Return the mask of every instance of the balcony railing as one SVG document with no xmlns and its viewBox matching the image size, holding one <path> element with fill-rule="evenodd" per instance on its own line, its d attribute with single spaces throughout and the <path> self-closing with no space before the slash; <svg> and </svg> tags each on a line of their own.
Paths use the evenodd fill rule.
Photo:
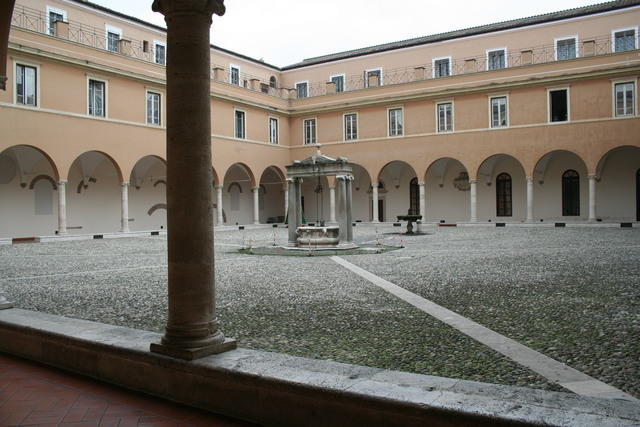
<svg viewBox="0 0 640 427">
<path fill-rule="evenodd" d="M 154 51 L 152 43 L 133 39 L 126 37 L 120 39 L 108 48 L 108 41 L 105 28 L 98 28 L 75 21 L 56 21 L 50 28 L 47 12 L 16 4 L 10 25 L 23 29 L 49 35 L 94 48 L 106 50 L 119 54 L 154 63 Z"/>
</svg>

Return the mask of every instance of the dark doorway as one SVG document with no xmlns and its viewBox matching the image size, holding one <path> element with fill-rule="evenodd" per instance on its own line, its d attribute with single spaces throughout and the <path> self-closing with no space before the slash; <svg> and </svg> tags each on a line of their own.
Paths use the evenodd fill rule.
<svg viewBox="0 0 640 427">
<path fill-rule="evenodd" d="M 563 216 L 580 216 L 580 193 L 579 174 L 574 170 L 567 170 L 562 177 L 562 206 Z"/>
<path fill-rule="evenodd" d="M 512 179 L 510 175 L 506 173 L 502 173 L 497 176 L 496 181 L 496 216 L 503 217 L 508 217 L 512 216 Z"/>
<path fill-rule="evenodd" d="M 383 199 L 379 199 L 378 202 L 378 218 L 380 222 L 384 222 L 385 221 L 384 216 L 384 201 Z"/>
<path fill-rule="evenodd" d="M 410 182 L 410 206 L 408 214 L 411 215 L 420 215 L 419 196 L 419 187 L 417 178 L 413 178 Z"/>
</svg>

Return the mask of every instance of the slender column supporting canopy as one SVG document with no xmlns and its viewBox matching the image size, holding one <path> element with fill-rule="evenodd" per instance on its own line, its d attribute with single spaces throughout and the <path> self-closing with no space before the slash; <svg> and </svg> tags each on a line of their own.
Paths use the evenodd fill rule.
<svg viewBox="0 0 640 427">
<path fill-rule="evenodd" d="M 163 13 L 167 26 L 167 196 L 168 250 L 168 320 L 165 334 L 159 344 L 151 344 L 151 350 L 169 356 L 191 360 L 235 348 L 235 341 L 226 339 L 220 328 L 216 317 L 215 302 L 213 211 L 211 184 L 213 180 L 212 174 L 210 96 L 210 49 L 209 32 L 213 13 L 224 15 L 225 8 L 222 0 L 154 0 L 153 10 Z"/>
</svg>

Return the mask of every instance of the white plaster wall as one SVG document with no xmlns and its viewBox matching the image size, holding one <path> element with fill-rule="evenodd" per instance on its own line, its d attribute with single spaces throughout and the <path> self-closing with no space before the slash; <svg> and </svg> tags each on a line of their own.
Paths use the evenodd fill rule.
<svg viewBox="0 0 640 427">
<path fill-rule="evenodd" d="M 130 220 L 129 224 L 131 231 L 154 230 L 166 229 L 166 209 L 157 209 L 151 215 L 147 214 L 150 209 L 157 204 L 166 204 L 166 184 L 160 183 L 154 186 L 159 180 L 166 180 L 166 170 L 165 165 L 158 160 L 147 172 L 143 178 L 138 189 L 132 181 L 129 190 L 129 216 Z"/>
<path fill-rule="evenodd" d="M 121 213 L 121 186 L 114 166 L 105 158 L 90 175 L 97 181 L 88 183 L 88 188 L 84 189 L 78 194 L 77 189 L 78 185 L 82 179 L 82 174 L 77 160 L 70 170 L 66 192 L 67 200 L 67 224 L 69 234 L 99 233 L 120 231 Z M 74 227 L 82 227 L 78 230 Z"/>
<path fill-rule="evenodd" d="M 600 180 L 596 185 L 596 217 L 606 221 L 616 220 L 623 221 L 636 221 L 636 174 L 640 166 L 640 149 L 626 148 L 620 151 L 612 152 L 607 159 Z"/>
<path fill-rule="evenodd" d="M 226 225 L 244 225 L 253 223 L 253 195 L 251 189 L 250 179 L 243 170 L 237 167 L 234 167 L 229 170 L 224 179 L 223 198 L 223 208 L 226 215 Z M 229 192 L 230 185 L 236 181 L 240 186 L 242 191 L 239 200 L 239 209 L 235 210 L 231 210 L 231 200 Z"/>
<path fill-rule="evenodd" d="M 304 217 L 307 221 L 316 223 L 321 219 L 325 219 L 325 222 L 329 222 L 330 216 L 330 211 L 329 188 L 327 179 L 322 176 L 321 180 L 323 191 L 321 197 L 321 202 L 314 191 L 317 186 L 317 178 L 304 178 L 302 185 L 302 194 L 304 197 L 304 205 L 305 209 L 304 213 Z M 336 216 L 338 216 L 338 202 L 339 192 L 336 190 Z M 320 219 L 318 217 L 319 211 L 317 210 L 319 202 L 320 202 L 322 210 Z"/>
<path fill-rule="evenodd" d="M 285 216 L 284 197 L 283 184 L 269 183 L 264 185 L 266 192 L 263 198 L 264 204 L 260 205 L 260 222 L 265 224 L 270 217 Z"/>
<path fill-rule="evenodd" d="M 554 153 L 548 164 L 542 185 L 539 181 L 534 183 L 534 220 L 553 221 L 570 222 L 588 219 L 588 180 L 586 167 L 583 161 L 577 156 L 571 153 L 565 152 Z M 573 169 L 579 174 L 580 180 L 580 216 L 562 216 L 562 176 L 568 169 Z"/>
<path fill-rule="evenodd" d="M 358 221 L 367 222 L 371 221 L 371 193 L 369 192 L 371 185 L 371 181 L 365 170 L 358 166 L 354 166 L 354 178 L 352 196 L 352 215 L 354 221 Z M 336 198 L 338 193 L 336 189 Z"/>
<path fill-rule="evenodd" d="M 20 185 L 20 180 L 17 168 L 12 177 L 5 176 L 4 183 L 0 183 L 0 237 L 30 237 L 42 235 L 54 235 L 57 227 L 58 194 L 56 190 L 51 191 L 52 203 L 52 210 L 50 215 L 37 215 L 35 208 L 35 191 L 28 188 L 28 184 L 36 176 L 43 174 L 53 177 L 53 170 L 44 157 L 25 175 L 24 180 L 27 185 L 24 189 Z M 14 161 L 5 157 L 2 162 L 11 162 L 12 167 L 5 163 L 7 170 L 16 166 Z M 50 185 L 50 182 L 38 181 L 44 185 Z"/>
<path fill-rule="evenodd" d="M 426 222 L 439 222 L 443 220 L 448 223 L 470 221 L 470 191 L 461 191 L 454 187 L 453 183 L 455 178 L 466 169 L 460 163 L 452 162 L 447 167 L 442 187 L 440 187 L 438 180 L 431 169 L 427 172 L 425 189 L 426 197 Z"/>
<path fill-rule="evenodd" d="M 477 216 L 479 222 L 523 222 L 526 218 L 526 179 L 522 168 L 518 161 L 509 157 L 502 159 L 496 163 L 493 174 L 491 178 L 491 185 L 488 186 L 485 177 L 478 177 L 477 186 Z M 496 177 L 500 174 L 505 172 L 511 176 L 512 182 L 512 217 L 496 217 Z"/>
<path fill-rule="evenodd" d="M 410 207 L 410 181 L 416 177 L 415 173 L 412 168 L 407 165 L 392 164 L 384 168 L 380 175 L 380 179 L 384 184 L 384 190 L 379 190 L 379 198 L 383 200 L 384 222 L 396 222 L 398 215 L 407 215 Z M 396 189 L 396 181 L 398 185 Z"/>
</svg>

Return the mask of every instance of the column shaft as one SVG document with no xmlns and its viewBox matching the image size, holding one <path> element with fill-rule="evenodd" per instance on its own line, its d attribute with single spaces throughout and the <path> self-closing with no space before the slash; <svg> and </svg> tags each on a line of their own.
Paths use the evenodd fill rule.
<svg viewBox="0 0 640 427">
<path fill-rule="evenodd" d="M 533 206 L 534 200 L 534 177 L 526 177 L 527 185 L 527 205 L 526 222 L 533 222 L 534 218 L 533 214 L 534 210 Z"/>
<path fill-rule="evenodd" d="M 597 220 L 596 213 L 596 176 L 592 174 L 588 175 L 589 187 L 589 214 L 588 219 L 590 222 L 594 222 Z"/>
<path fill-rule="evenodd" d="M 129 213 L 128 194 L 129 182 L 122 182 L 121 185 L 121 232 L 129 232 Z"/>
<path fill-rule="evenodd" d="M 346 187 L 346 177 L 344 176 L 337 177 L 338 189 L 338 210 L 339 234 L 339 242 L 342 243 L 348 242 L 348 231 L 347 227 L 348 223 L 347 214 L 347 203 L 346 198 L 347 194 Z"/>
<path fill-rule="evenodd" d="M 256 224 L 260 224 L 259 215 L 259 195 L 260 187 L 256 187 L 252 189 L 253 195 L 253 223 Z"/>
<path fill-rule="evenodd" d="M 334 223 L 336 223 L 336 201 L 335 186 L 333 187 L 329 187 L 330 210 L 330 218 L 329 222 L 333 224 Z"/>
<path fill-rule="evenodd" d="M 346 194 L 345 193 L 346 209 L 347 235 L 347 242 L 353 242 L 353 228 L 352 205 L 352 188 L 353 176 L 348 176 L 345 182 L 345 186 Z"/>
<path fill-rule="evenodd" d="M 286 220 L 289 210 L 289 190 L 288 186 L 284 188 L 284 214 L 285 220 Z"/>
<path fill-rule="evenodd" d="M 220 227 L 220 225 L 224 225 L 223 204 L 223 186 L 221 185 L 217 185 L 216 187 L 215 185 L 216 193 L 216 205 L 217 219 L 217 223 Z"/>
<path fill-rule="evenodd" d="M 419 215 L 422 215 L 422 222 L 426 222 L 426 204 L 425 183 L 423 182 L 418 182 L 419 190 Z"/>
<path fill-rule="evenodd" d="M 297 198 L 296 195 L 297 187 L 296 183 L 297 179 L 294 178 L 289 180 L 288 187 L 288 214 L 287 218 L 288 224 L 288 245 L 292 247 L 296 246 L 297 242 L 297 236 L 296 231 L 298 224 L 297 212 L 296 203 Z"/>
<path fill-rule="evenodd" d="M 67 221 L 66 198 L 66 188 L 67 180 L 60 180 L 58 183 L 58 234 L 61 235 L 67 234 Z"/>
<path fill-rule="evenodd" d="M 470 186 L 470 222 L 477 222 L 477 184 L 475 179 L 473 180 L 469 180 Z"/>
<path fill-rule="evenodd" d="M 378 201 L 378 183 L 372 183 L 372 222 L 376 223 L 379 222 Z"/>
</svg>

